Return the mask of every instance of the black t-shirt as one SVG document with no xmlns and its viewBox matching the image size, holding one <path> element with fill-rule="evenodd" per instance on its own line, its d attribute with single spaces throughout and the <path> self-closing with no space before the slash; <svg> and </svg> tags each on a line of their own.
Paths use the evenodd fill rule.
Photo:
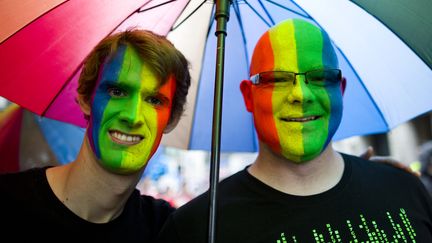
<svg viewBox="0 0 432 243">
<path fill-rule="evenodd" d="M 281 243 L 296 242 L 300 243 L 323 242 L 432 242 L 432 208 L 431 199 L 419 179 L 409 173 L 385 164 L 367 161 L 356 157 L 343 154 L 345 165 L 344 173 L 339 183 L 328 191 L 310 196 L 296 196 L 283 193 L 272 188 L 253 177 L 245 169 L 220 182 L 219 188 L 216 227 L 216 243 L 237 243 L 242 242 L 255 243 L 262 242 Z M 161 233 L 158 242 L 165 243 L 181 243 L 207 242 L 208 208 L 209 201 L 207 192 L 183 206 L 170 216 Z"/>
<path fill-rule="evenodd" d="M 100 242 L 154 242 L 155 237 L 168 216 L 174 209 L 166 201 L 155 199 L 149 196 L 141 195 L 136 189 L 129 198 L 121 215 L 110 222 L 98 224 L 89 222 L 76 215 L 60 202 L 51 189 L 48 183 L 45 172 L 46 168 L 41 169 L 32 169 L 21 173 L 0 175 L 0 226 L 0 241 L 5 242 L 4 239 L 9 239 L 13 242 L 30 239 L 35 242 L 87 242 L 91 241 Z"/>
</svg>

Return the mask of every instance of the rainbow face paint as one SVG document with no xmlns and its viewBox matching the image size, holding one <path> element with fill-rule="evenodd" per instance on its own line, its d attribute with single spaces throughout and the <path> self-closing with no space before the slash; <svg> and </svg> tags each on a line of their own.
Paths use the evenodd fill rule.
<svg viewBox="0 0 432 243">
<path fill-rule="evenodd" d="M 172 101 L 175 90 L 175 81 L 171 77 L 163 86 L 159 86 L 159 80 L 152 72 L 145 62 L 131 46 L 122 45 L 111 59 L 104 64 L 100 73 L 92 98 L 92 107 L 89 126 L 87 133 L 92 149 L 102 165 L 112 171 L 123 174 L 136 172 L 144 168 L 158 146 L 163 132 L 168 122 L 170 114 Z"/>
<path fill-rule="evenodd" d="M 275 152 L 292 161 L 300 163 L 317 157 L 327 146 L 339 126 L 342 115 L 342 93 L 339 83 L 320 87 L 305 83 L 305 75 L 297 75 L 296 82 L 283 84 L 275 83 L 260 85 L 251 85 L 251 97 L 253 105 L 253 116 L 259 139 L 266 144 Z M 326 33 L 309 23 L 301 20 L 289 20 L 276 25 L 263 35 L 255 48 L 250 72 L 251 76 L 258 73 L 269 71 L 286 71 L 301 73 L 312 70 L 327 68 L 338 68 L 337 58 Z"/>
</svg>

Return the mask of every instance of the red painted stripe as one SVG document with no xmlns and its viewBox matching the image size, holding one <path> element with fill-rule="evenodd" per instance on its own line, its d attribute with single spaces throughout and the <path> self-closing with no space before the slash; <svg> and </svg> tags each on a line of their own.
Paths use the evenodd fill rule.
<svg viewBox="0 0 432 243">
<path fill-rule="evenodd" d="M 253 54 L 251 69 L 250 74 L 255 74 L 264 71 L 270 71 L 274 69 L 274 55 L 271 43 L 269 32 L 267 32 L 262 38 L 259 42 L 255 48 L 254 55 Z M 256 122 L 262 124 L 266 124 L 266 134 L 274 138 L 278 138 L 277 140 L 273 140 L 274 142 L 268 145 L 272 147 L 276 151 L 280 151 L 281 149 L 278 135 L 275 122 L 273 118 L 257 116 L 255 116 Z M 261 100 L 259 100 L 262 106 L 268 107 L 272 107 L 272 96 L 273 92 L 262 92 Z M 261 58 L 265 56 L 267 58 Z M 261 136 L 258 134 L 259 138 Z"/>
</svg>

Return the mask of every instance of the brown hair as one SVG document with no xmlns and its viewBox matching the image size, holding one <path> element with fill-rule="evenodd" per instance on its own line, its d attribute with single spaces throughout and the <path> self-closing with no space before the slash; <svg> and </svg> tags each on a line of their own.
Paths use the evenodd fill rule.
<svg viewBox="0 0 432 243">
<path fill-rule="evenodd" d="M 169 124 L 179 118 L 183 112 L 190 83 L 190 76 L 188 62 L 181 52 L 176 49 L 172 43 L 163 36 L 154 33 L 146 30 L 131 29 L 111 35 L 103 39 L 91 52 L 85 59 L 82 71 L 79 78 L 77 91 L 82 97 L 84 102 L 90 105 L 90 100 L 99 74 L 100 68 L 107 58 L 111 58 L 117 50 L 119 45 L 124 44 L 131 45 L 147 63 L 155 74 L 160 80 L 162 86 L 172 74 L 176 81 L 176 89 L 173 101 Z"/>
</svg>

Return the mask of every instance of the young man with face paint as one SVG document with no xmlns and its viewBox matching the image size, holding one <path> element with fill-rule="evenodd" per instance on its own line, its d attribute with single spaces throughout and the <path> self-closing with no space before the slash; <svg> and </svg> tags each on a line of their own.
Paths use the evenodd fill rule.
<svg viewBox="0 0 432 243">
<path fill-rule="evenodd" d="M 175 126 L 181 115 L 190 83 L 190 78 L 187 59 L 164 37 L 142 30 L 128 30 L 105 38 L 92 51 L 84 62 L 84 67 L 79 80 L 78 94 L 78 102 L 88 122 L 85 138 L 76 160 L 62 166 L 34 169 L 20 173 L 0 175 L 0 219 L 2 223 L 2 236 L 10 235 L 11 239 L 31 238 L 32 240 L 53 241 L 142 242 L 152 242 L 169 214 L 174 210 L 167 202 L 143 195 L 135 188 L 149 160 L 158 147 L 162 134 L 169 131 Z"/>
<path fill-rule="evenodd" d="M 254 50 L 250 71 L 250 80 L 244 80 L 240 86 L 247 110 L 252 113 L 259 140 L 259 153 L 254 163 L 243 170 L 224 180 L 219 184 L 216 229 L 216 242 L 226 243 L 243 242 L 272 242 L 277 243 L 300 242 L 432 242 L 432 206 L 430 198 L 418 177 L 386 164 L 371 162 L 357 157 L 339 153 L 332 149 L 331 140 L 339 125 L 342 115 L 342 98 L 346 81 L 339 69 L 337 57 L 328 35 L 314 24 L 298 19 L 290 19 L 277 24 L 262 35 Z M 180 208 L 170 216 L 159 237 L 158 242 L 167 243 L 191 243 L 207 241 L 208 204 L 209 200 L 207 192 Z"/>
</svg>

